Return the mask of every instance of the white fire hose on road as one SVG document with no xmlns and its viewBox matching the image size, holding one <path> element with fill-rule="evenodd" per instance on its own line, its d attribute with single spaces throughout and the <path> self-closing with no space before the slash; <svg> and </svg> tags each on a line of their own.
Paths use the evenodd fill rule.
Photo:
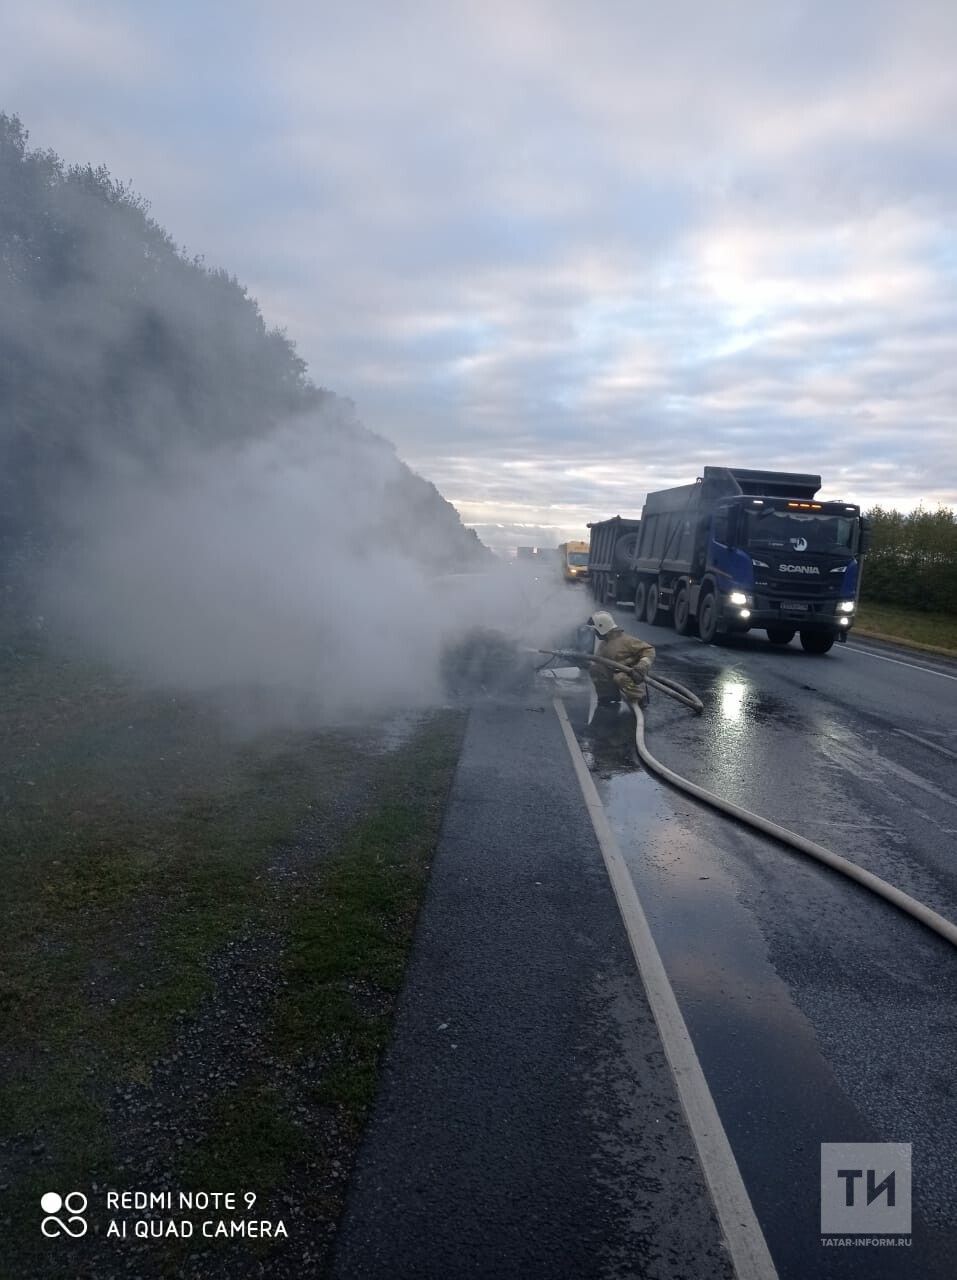
<svg viewBox="0 0 957 1280">
<path fill-rule="evenodd" d="M 797 851 L 813 858 L 855 881 L 923 924 L 957 948 L 957 926 L 934 910 L 862 867 L 814 842 L 734 803 L 725 799 L 679 775 L 656 759 L 646 747 L 644 732 L 644 718 L 640 706 L 626 699 L 636 718 L 636 748 L 640 759 L 649 769 L 682 791 Z M 663 676 L 644 676 L 647 683 L 700 714 L 704 704 L 687 688 Z M 599 664 L 635 677 L 633 669 L 612 660 L 574 651 L 537 650 L 577 665 Z"/>
</svg>

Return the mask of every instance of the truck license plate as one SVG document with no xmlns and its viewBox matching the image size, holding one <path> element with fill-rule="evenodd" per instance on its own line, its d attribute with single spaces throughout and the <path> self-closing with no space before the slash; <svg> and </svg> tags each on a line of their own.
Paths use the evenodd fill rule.
<svg viewBox="0 0 957 1280">
<path fill-rule="evenodd" d="M 786 601 L 782 601 L 780 607 L 782 611 L 790 611 L 807 612 L 810 606 L 808 602 Z"/>
</svg>

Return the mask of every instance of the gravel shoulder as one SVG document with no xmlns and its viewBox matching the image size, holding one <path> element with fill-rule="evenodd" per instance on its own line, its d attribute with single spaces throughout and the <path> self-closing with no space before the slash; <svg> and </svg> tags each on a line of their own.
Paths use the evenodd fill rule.
<svg viewBox="0 0 957 1280">
<path fill-rule="evenodd" d="M 286 1277 L 323 1274 L 362 1127 L 371 1103 L 463 728 L 462 712 L 442 711 L 352 730 L 241 732 L 216 704 L 144 691 L 103 671 L 55 657 L 36 645 L 3 652 L 0 730 L 0 857 L 6 890 L 0 943 L 0 1163 L 6 1275 L 35 1277 L 86 1276 Z M 286 1237 L 278 1239 L 134 1239 L 133 1219 L 182 1219 L 179 1213 L 127 1213 L 130 1239 L 108 1239 L 107 1189 L 251 1191 L 256 1210 L 230 1216 L 284 1222 Z M 89 1197 L 89 1233 L 77 1243 L 41 1237 L 39 1197 L 76 1188 Z"/>
</svg>

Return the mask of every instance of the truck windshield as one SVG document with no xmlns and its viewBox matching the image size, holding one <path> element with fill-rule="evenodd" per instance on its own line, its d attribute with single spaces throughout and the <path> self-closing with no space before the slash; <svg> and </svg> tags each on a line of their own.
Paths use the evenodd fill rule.
<svg viewBox="0 0 957 1280">
<path fill-rule="evenodd" d="M 569 566 L 576 567 L 586 567 L 588 563 L 588 552 L 567 552 L 567 562 Z"/>
<path fill-rule="evenodd" d="M 761 511 L 746 510 L 746 544 L 749 549 L 766 548 L 848 555 L 854 553 L 857 522 L 856 518 L 822 513 L 806 513 L 767 508 Z"/>
</svg>

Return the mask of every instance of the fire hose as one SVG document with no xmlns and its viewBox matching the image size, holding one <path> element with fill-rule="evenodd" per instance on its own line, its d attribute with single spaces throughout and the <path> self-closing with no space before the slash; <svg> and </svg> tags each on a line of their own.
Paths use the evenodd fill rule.
<svg viewBox="0 0 957 1280">
<path fill-rule="evenodd" d="M 647 683 L 674 698 L 699 714 L 703 713 L 704 705 L 699 698 L 683 685 L 664 676 L 647 674 L 642 677 L 633 668 L 606 658 L 575 651 L 538 650 L 537 652 L 566 660 L 576 665 L 587 663 L 604 666 L 623 673 L 634 679 L 638 676 Z"/>
<path fill-rule="evenodd" d="M 632 700 L 627 700 L 636 720 L 636 747 L 639 758 L 650 770 L 674 786 L 706 804 L 759 831 L 775 840 L 824 864 L 865 887 L 957 947 L 957 925 L 911 896 L 855 863 L 807 838 L 723 798 L 676 773 L 655 758 L 646 746 L 644 718 L 641 708 Z M 687 688 L 663 676 L 645 675 L 645 682 L 701 714 L 704 704 Z M 577 665 L 596 664 L 624 673 L 633 679 L 637 675 L 631 667 L 598 656 L 574 651 L 538 650 Z"/>
</svg>

